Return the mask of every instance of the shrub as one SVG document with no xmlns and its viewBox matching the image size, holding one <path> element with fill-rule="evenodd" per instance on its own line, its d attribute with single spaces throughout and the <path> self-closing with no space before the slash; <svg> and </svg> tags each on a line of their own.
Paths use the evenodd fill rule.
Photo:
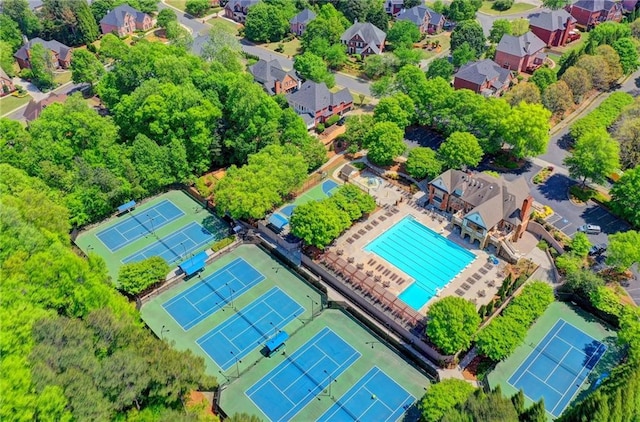
<svg viewBox="0 0 640 422">
<path fill-rule="evenodd" d="M 609 128 L 617 119 L 622 112 L 625 106 L 632 104 L 634 100 L 630 94 L 623 92 L 616 92 L 611 95 L 605 100 L 595 109 L 585 117 L 580 119 L 573 124 L 570 130 L 571 135 L 574 140 L 578 140 L 583 134 L 591 132 L 599 128 Z"/>
<path fill-rule="evenodd" d="M 341 116 L 337 115 L 332 115 L 325 123 L 325 124 L 327 127 L 331 126 L 335 124 L 340 120 Z"/>
<path fill-rule="evenodd" d="M 215 252 L 217 252 L 234 242 L 235 238 L 234 236 L 231 236 L 224 238 L 214 243 L 211 247 L 211 249 Z"/>
<path fill-rule="evenodd" d="M 509 9 L 513 6 L 514 0 L 495 0 L 495 1 L 492 6 L 493 9 L 500 11 L 504 11 Z"/>
<path fill-rule="evenodd" d="M 119 289 L 123 292 L 130 295 L 137 295 L 145 291 L 154 285 L 164 280 L 166 276 L 170 271 L 170 267 L 164 259 L 158 256 L 154 256 L 138 262 L 125 264 L 120 268 L 118 279 Z"/>
<path fill-rule="evenodd" d="M 315 129 L 318 134 L 323 133 L 325 130 L 325 125 L 323 123 L 319 123 L 316 127 Z"/>
</svg>

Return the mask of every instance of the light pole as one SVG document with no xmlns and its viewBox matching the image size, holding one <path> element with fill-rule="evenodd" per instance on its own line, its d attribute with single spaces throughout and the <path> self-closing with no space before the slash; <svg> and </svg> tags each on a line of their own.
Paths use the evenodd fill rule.
<svg viewBox="0 0 640 422">
<path fill-rule="evenodd" d="M 221 370 L 217 371 L 225 378 L 226 383 L 229 383 L 230 380 L 229 377 L 227 377 Z"/>
<path fill-rule="evenodd" d="M 337 382 L 337 379 L 333 378 L 334 377 L 325 370 L 323 372 L 326 374 L 329 379 L 328 390 L 327 388 L 328 393 L 328 396 L 333 399 L 333 397 L 331 391 L 332 384 L 333 382 Z"/>
<path fill-rule="evenodd" d="M 276 325 L 272 322 L 270 322 L 270 325 L 273 327 L 274 331 L 274 338 L 277 335 L 278 329 Z"/>
<path fill-rule="evenodd" d="M 311 320 L 315 319 L 314 318 L 314 304 L 317 305 L 318 305 L 318 301 L 317 303 L 313 298 L 308 295 L 305 296 L 311 301 Z"/>
<path fill-rule="evenodd" d="M 277 274 L 280 268 L 281 267 L 272 267 L 272 270 L 274 270 L 276 274 Z"/>
<path fill-rule="evenodd" d="M 183 247 L 184 255 L 183 259 L 187 259 L 186 258 L 187 253 L 186 248 L 183 241 L 182 243 L 181 241 L 180 245 Z"/>
<path fill-rule="evenodd" d="M 164 324 L 161 328 L 161 333 L 160 331 L 161 336 L 161 340 L 164 340 L 164 333 L 166 333 L 170 332 L 170 330 L 165 328 L 165 326 Z"/>
<path fill-rule="evenodd" d="M 237 375 L 237 378 L 239 378 L 239 363 L 243 362 L 241 361 L 243 360 L 238 359 L 232 350 L 230 353 L 233 357 L 235 359 Z"/>
<path fill-rule="evenodd" d="M 149 218 L 150 224 L 151 222 L 152 234 L 153 234 L 155 235 L 154 221 L 153 223 L 154 218 L 150 216 L 148 215 L 150 214 L 146 214 L 147 218 Z"/>
<path fill-rule="evenodd" d="M 381 342 L 377 341 L 367 341 L 369 342 L 365 342 L 365 344 L 370 345 L 371 345 L 372 350 L 373 349 L 375 344 L 382 344 Z"/>
<path fill-rule="evenodd" d="M 230 303 L 231 307 L 235 310 L 233 295 L 234 291 L 235 292 L 227 283 L 225 284 L 228 288 L 230 293 Z"/>
</svg>

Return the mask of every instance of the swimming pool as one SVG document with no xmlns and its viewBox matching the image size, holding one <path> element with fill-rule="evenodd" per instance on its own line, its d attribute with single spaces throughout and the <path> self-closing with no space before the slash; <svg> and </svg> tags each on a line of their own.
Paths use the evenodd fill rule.
<svg viewBox="0 0 640 422">
<path fill-rule="evenodd" d="M 452 242 L 417 221 L 411 216 L 407 216 L 384 233 L 368 244 L 364 249 L 378 255 L 416 280 L 400 294 L 398 297 L 414 309 L 418 310 L 422 307 L 476 258 L 474 254 Z"/>
</svg>

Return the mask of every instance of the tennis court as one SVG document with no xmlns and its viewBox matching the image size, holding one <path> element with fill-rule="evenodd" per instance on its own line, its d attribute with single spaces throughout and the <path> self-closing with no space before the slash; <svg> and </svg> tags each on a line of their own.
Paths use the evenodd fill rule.
<svg viewBox="0 0 640 422">
<path fill-rule="evenodd" d="M 268 221 L 279 230 L 289 224 L 289 220 L 295 208 L 300 205 L 310 202 L 324 199 L 332 195 L 335 189 L 337 189 L 340 185 L 333 180 L 327 179 L 321 184 L 316 186 L 300 195 L 294 202 L 284 206 L 269 217 Z"/>
<path fill-rule="evenodd" d="M 176 296 L 161 305 L 185 331 L 190 329 L 225 305 L 230 304 L 248 290 L 266 278 L 257 270 L 242 258 L 238 258 Z"/>
<path fill-rule="evenodd" d="M 184 212 L 169 200 L 164 200 L 150 208 L 140 211 L 135 210 L 131 212 L 121 221 L 115 225 L 99 232 L 96 235 L 105 246 L 113 253 L 132 242 L 152 232 L 178 218 L 184 215 Z"/>
<path fill-rule="evenodd" d="M 295 318 L 304 312 L 304 308 L 279 288 L 274 287 L 252 303 L 243 308 L 238 310 L 236 314 L 197 340 L 197 344 L 224 370 L 231 368 L 237 359 L 241 359 L 254 349 L 262 345 Z"/>
<path fill-rule="evenodd" d="M 397 421 L 414 402 L 415 398 L 378 367 L 374 367 L 365 374 L 356 384 L 319 418 L 317 422 L 333 421 L 337 422 L 348 421 Z"/>
<path fill-rule="evenodd" d="M 537 346 L 532 344 L 533 349 L 527 358 L 513 374 L 507 382 L 517 389 L 522 389 L 525 395 L 535 402 L 544 397 L 545 407 L 552 416 L 559 417 L 606 351 L 608 347 L 564 320 L 560 318 Z"/>
<path fill-rule="evenodd" d="M 248 389 L 245 393 L 262 412 L 272 421 L 283 421 L 290 420 L 310 402 L 337 380 L 340 375 L 356 361 L 360 358 L 361 354 L 334 332 L 330 329 L 325 327 L 300 348 Z"/>
<path fill-rule="evenodd" d="M 193 222 L 164 237 L 135 253 L 123 259 L 122 263 L 138 262 L 153 256 L 158 256 L 163 258 L 166 262 L 170 264 L 180 259 L 186 259 L 189 253 L 193 252 L 206 244 L 216 240 L 213 234 L 196 222 Z"/>
</svg>

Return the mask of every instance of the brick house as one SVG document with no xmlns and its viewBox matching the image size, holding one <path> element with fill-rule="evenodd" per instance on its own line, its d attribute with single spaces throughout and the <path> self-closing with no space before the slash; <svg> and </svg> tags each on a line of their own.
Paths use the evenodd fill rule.
<svg viewBox="0 0 640 422">
<path fill-rule="evenodd" d="M 155 24 L 155 20 L 151 16 L 136 9 L 126 4 L 123 4 L 108 12 L 100 21 L 101 32 L 104 34 L 114 33 L 120 37 L 131 35 L 136 31 L 147 31 L 153 28 Z"/>
<path fill-rule="evenodd" d="M 347 54 L 359 54 L 363 56 L 366 56 L 374 54 L 380 54 L 383 50 L 386 37 L 386 33 L 378 28 L 374 25 L 368 22 L 362 23 L 356 21 L 352 26 L 345 31 L 341 37 L 341 42 L 347 46 Z"/>
<path fill-rule="evenodd" d="M 0 97 L 7 95 L 16 90 L 12 80 L 1 67 L 0 70 Z"/>
<path fill-rule="evenodd" d="M 347 87 L 335 93 L 330 92 L 325 83 L 318 83 L 311 81 L 305 81 L 300 88 L 300 89 L 286 96 L 289 104 L 303 119 L 308 129 L 313 129 L 318 123 L 323 123 L 331 117 L 335 115 L 342 115 L 351 110 L 353 103 L 353 98 Z"/>
<path fill-rule="evenodd" d="M 290 20 L 290 31 L 298 36 L 302 36 L 309 22 L 316 18 L 316 14 L 309 9 L 305 9 L 296 15 Z"/>
<path fill-rule="evenodd" d="M 385 0 L 384 3 L 384 9 L 387 14 L 394 16 L 398 15 L 402 10 L 404 7 L 404 0 Z"/>
<path fill-rule="evenodd" d="M 60 94 L 52 93 L 47 97 L 37 102 L 32 99 L 28 104 L 23 114 L 24 119 L 28 122 L 30 122 L 38 118 L 44 109 L 48 106 L 54 103 L 64 103 L 68 97 L 66 94 Z"/>
<path fill-rule="evenodd" d="M 601 22 L 610 21 L 620 22 L 622 19 L 622 3 L 610 0 L 578 0 L 578 1 L 566 7 L 567 11 L 576 19 L 577 25 L 584 29 L 589 30 Z"/>
<path fill-rule="evenodd" d="M 502 67 L 514 71 L 531 73 L 535 70 L 543 65 L 546 59 L 546 54 L 543 53 L 546 43 L 530 31 L 525 34 L 518 37 L 505 34 L 500 41 L 497 47 L 494 61 Z"/>
<path fill-rule="evenodd" d="M 487 97 L 492 96 L 500 96 L 508 89 L 513 79 L 513 76 L 511 71 L 500 66 L 496 63 L 489 59 L 479 60 L 462 66 L 454 76 L 454 81 L 453 85 L 455 89 L 468 89 L 481 94 Z"/>
<path fill-rule="evenodd" d="M 475 174 L 458 170 L 449 169 L 428 183 L 428 203 L 440 210 L 452 214 L 452 225 L 462 238 L 472 242 L 477 242 L 482 249 L 490 245 L 494 245 L 500 254 L 501 249 L 509 247 L 508 242 L 516 242 L 521 238 L 527 227 L 533 203 L 533 199 L 526 181 L 522 177 L 510 182 L 501 177 L 497 178 L 479 173 Z"/>
<path fill-rule="evenodd" d="M 250 8 L 259 2 L 259 0 L 229 0 L 224 7 L 224 15 L 228 18 L 240 23 L 246 23 L 246 18 Z"/>
<path fill-rule="evenodd" d="M 266 92 L 273 96 L 281 93 L 290 93 L 300 88 L 301 81 L 297 76 L 294 71 L 284 71 L 277 59 L 268 61 L 262 59 L 248 68 L 249 73 L 253 76 L 256 81 L 262 85 Z"/>
<path fill-rule="evenodd" d="M 570 42 L 580 38 L 580 35 L 576 28 L 576 19 L 569 14 L 566 10 L 560 9 L 561 10 L 546 11 L 529 15 L 529 23 L 530 29 L 533 33 L 550 47 L 555 46 L 564 46 Z"/>
<path fill-rule="evenodd" d="M 45 50 L 50 52 L 52 56 L 52 62 L 56 68 L 68 69 L 70 65 L 72 54 L 72 48 L 65 45 L 55 40 L 47 41 L 40 38 L 33 38 L 33 39 L 24 44 L 14 55 L 21 69 L 27 68 L 31 67 L 30 61 L 31 49 L 34 44 L 41 44 Z"/>
<path fill-rule="evenodd" d="M 396 17 L 397 21 L 405 20 L 413 23 L 419 28 L 421 33 L 433 34 L 441 32 L 445 23 L 445 19 L 444 16 L 425 6 L 418 6 L 404 10 Z"/>
</svg>

